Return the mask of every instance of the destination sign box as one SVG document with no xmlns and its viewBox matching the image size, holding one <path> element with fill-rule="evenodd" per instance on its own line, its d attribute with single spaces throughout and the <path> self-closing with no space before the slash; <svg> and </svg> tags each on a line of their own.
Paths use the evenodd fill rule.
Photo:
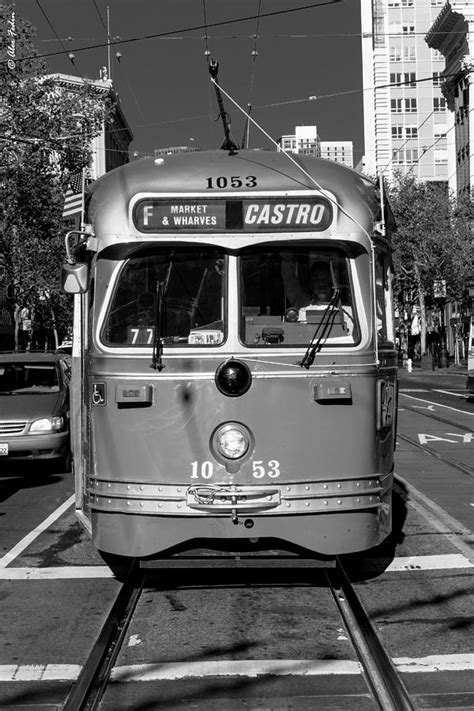
<svg viewBox="0 0 474 711">
<path fill-rule="evenodd" d="M 174 200 L 151 198 L 139 201 L 134 207 L 133 216 L 134 225 L 140 232 L 151 233 L 201 233 L 218 232 L 321 231 L 329 228 L 333 218 L 333 210 L 330 201 L 322 197 L 288 198 L 229 199 L 225 200 L 215 199 L 178 199 Z"/>
</svg>

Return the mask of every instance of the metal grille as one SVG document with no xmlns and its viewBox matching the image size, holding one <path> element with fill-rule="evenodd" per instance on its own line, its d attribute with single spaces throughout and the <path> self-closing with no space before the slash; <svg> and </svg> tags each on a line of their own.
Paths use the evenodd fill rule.
<svg viewBox="0 0 474 711">
<path fill-rule="evenodd" d="M 22 433 L 26 426 L 26 421 L 10 421 L 12 422 L 4 421 L 0 421 L 0 435 L 11 434 L 18 434 Z"/>
</svg>

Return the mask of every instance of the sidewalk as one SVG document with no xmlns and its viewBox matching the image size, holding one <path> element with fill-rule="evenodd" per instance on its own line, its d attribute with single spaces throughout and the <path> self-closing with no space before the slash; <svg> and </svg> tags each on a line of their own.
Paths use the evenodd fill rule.
<svg viewBox="0 0 474 711">
<path fill-rule="evenodd" d="M 445 368 L 440 368 L 436 366 L 432 369 L 423 369 L 417 364 L 412 367 L 411 373 L 409 373 L 406 367 L 399 366 L 399 372 L 404 372 L 408 375 L 431 375 L 429 376 L 438 375 L 459 375 L 467 377 L 467 365 L 451 365 Z"/>
</svg>

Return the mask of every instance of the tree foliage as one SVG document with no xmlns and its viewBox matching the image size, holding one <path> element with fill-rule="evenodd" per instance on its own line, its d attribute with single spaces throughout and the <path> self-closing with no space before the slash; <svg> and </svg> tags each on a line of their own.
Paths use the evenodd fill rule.
<svg viewBox="0 0 474 711">
<path fill-rule="evenodd" d="M 473 248 L 469 229 L 472 219 L 472 206 L 467 199 L 455 199 L 448 192 L 444 184 L 433 182 L 417 182 L 412 175 L 404 175 L 397 178 L 389 190 L 389 199 L 397 224 L 397 229 L 393 237 L 394 271 L 395 275 L 394 292 L 400 311 L 411 314 L 415 306 L 418 310 L 421 322 L 422 352 L 425 352 L 426 322 L 426 309 L 435 306 L 438 294 L 437 285 L 442 283 L 446 290 L 445 297 L 463 301 L 467 296 L 468 287 L 473 273 Z"/>
<path fill-rule="evenodd" d="M 38 56 L 34 46 L 35 30 L 27 21 L 15 15 L 12 7 L 0 6 L 0 42 L 1 56 L 11 58 L 0 62 L 0 241 L 4 270 L 4 287 L 8 286 L 11 299 L 11 310 L 18 327 L 18 313 L 27 306 L 41 317 L 44 326 L 64 331 L 70 318 L 70 299 L 59 292 L 59 271 L 63 255 L 63 238 L 65 226 L 62 216 L 65 192 L 71 176 L 91 164 L 91 138 L 98 135 L 114 110 L 109 101 L 97 96 L 91 83 L 86 81 L 73 90 L 62 87 L 47 71 L 47 66 Z"/>
</svg>

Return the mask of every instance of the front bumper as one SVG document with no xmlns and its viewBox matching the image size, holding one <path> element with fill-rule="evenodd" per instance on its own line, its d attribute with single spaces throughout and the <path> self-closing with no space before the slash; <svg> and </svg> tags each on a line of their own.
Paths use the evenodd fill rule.
<svg viewBox="0 0 474 711">
<path fill-rule="evenodd" d="M 67 456 L 70 446 L 70 436 L 68 431 L 63 432 L 43 434 L 39 435 L 26 435 L 5 437 L 5 436 L 0 437 L 0 444 L 8 444 L 8 454 L 0 457 L 0 461 L 21 460 L 45 460 L 61 458 Z"/>
</svg>

